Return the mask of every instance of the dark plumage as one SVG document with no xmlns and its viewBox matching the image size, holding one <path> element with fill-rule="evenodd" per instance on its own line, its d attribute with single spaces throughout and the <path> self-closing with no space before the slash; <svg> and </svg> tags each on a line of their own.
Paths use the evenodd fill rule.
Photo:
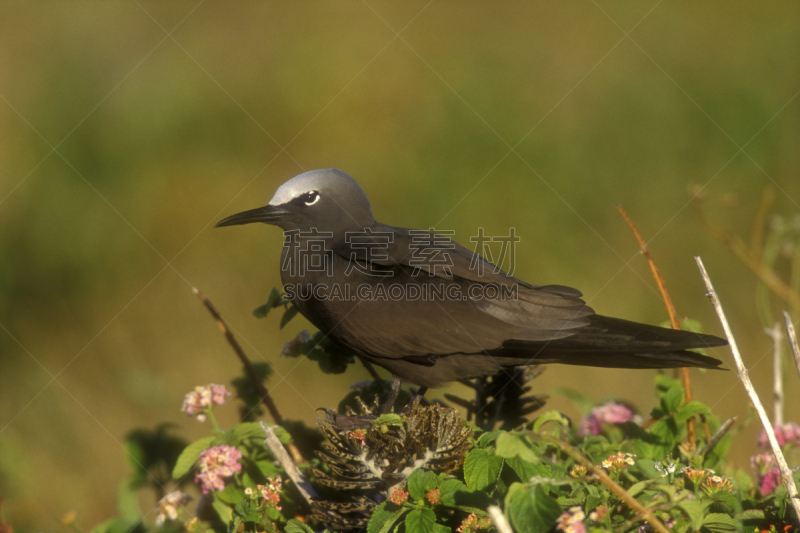
<svg viewBox="0 0 800 533">
<path fill-rule="evenodd" d="M 494 374 L 504 367 L 543 363 L 554 363 L 623 368 L 717 367 L 721 361 L 685 350 L 725 345 L 726 341 L 714 336 L 672 330 L 598 315 L 582 301 L 579 290 L 557 285 L 534 286 L 512 277 L 469 250 L 441 236 L 376 223 L 365 193 L 349 175 L 335 169 L 306 172 L 284 183 L 267 206 L 234 215 L 219 222 L 217 226 L 263 222 L 281 227 L 287 236 L 281 259 L 283 288 L 291 295 L 300 312 L 315 326 L 355 354 L 389 370 L 395 377 L 426 387 L 437 387 L 451 381 Z M 308 268 L 316 260 L 320 268 Z"/>
</svg>

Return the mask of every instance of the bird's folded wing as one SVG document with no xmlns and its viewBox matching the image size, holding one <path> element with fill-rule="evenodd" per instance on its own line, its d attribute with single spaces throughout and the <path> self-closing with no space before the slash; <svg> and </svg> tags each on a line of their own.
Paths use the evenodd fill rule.
<svg viewBox="0 0 800 533">
<path fill-rule="evenodd" d="M 337 340 L 357 353 L 386 358 L 421 358 L 419 362 L 435 361 L 435 357 L 459 353 L 486 353 L 502 346 L 508 339 L 531 340 L 545 340 L 561 338 L 574 334 L 575 329 L 590 323 L 585 317 L 594 313 L 578 296 L 578 292 L 566 287 L 555 286 L 533 287 L 521 282 L 501 271 L 495 272 L 492 264 L 482 275 L 468 267 L 474 254 L 462 248 L 448 248 L 453 253 L 449 273 L 439 266 L 430 269 L 420 268 L 413 262 L 411 254 L 400 255 L 410 244 L 399 237 L 388 251 L 398 255 L 369 262 L 378 265 L 391 275 L 383 278 L 361 278 L 371 284 L 370 297 L 362 297 L 354 302 L 344 302 L 334 314 L 342 318 L 331 333 Z M 339 261 L 358 259 L 358 249 L 336 250 Z M 400 286 L 394 298 L 388 287 Z M 417 296 L 410 299 L 408 287 L 414 288 Z M 355 284 L 359 280 L 351 277 L 347 281 Z M 364 254 L 360 260 L 366 262 L 369 258 Z M 374 297 L 381 293 L 387 296 Z"/>
</svg>

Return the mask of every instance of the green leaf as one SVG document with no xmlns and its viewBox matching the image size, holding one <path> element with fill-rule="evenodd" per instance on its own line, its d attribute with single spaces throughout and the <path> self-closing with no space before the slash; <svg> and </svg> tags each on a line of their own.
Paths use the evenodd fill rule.
<svg viewBox="0 0 800 533">
<path fill-rule="evenodd" d="M 691 523 L 691 529 L 694 531 L 698 531 L 703 524 L 705 512 L 707 505 L 706 503 L 699 501 L 692 501 L 686 500 L 679 503 L 678 507 L 684 512 Z"/>
<path fill-rule="evenodd" d="M 212 508 L 216 511 L 218 516 L 223 523 L 227 524 L 231 522 L 233 518 L 233 513 L 231 507 L 230 507 L 216 498 L 212 499 Z"/>
<path fill-rule="evenodd" d="M 280 329 L 282 329 L 298 314 L 299 310 L 296 306 L 292 305 L 287 308 L 282 317 L 280 323 Z"/>
<path fill-rule="evenodd" d="M 258 439 L 262 441 L 266 440 L 266 434 L 260 422 L 242 422 L 230 429 L 228 433 L 232 435 L 237 443 L 249 439 Z M 268 423 L 267 425 L 271 427 L 281 443 L 288 444 L 292 442 L 292 437 L 283 427 Z"/>
<path fill-rule="evenodd" d="M 264 478 L 273 477 L 280 474 L 281 470 L 279 468 L 275 463 L 274 459 L 264 459 L 262 460 L 254 461 L 255 466 Z"/>
<path fill-rule="evenodd" d="M 552 410 L 544 413 L 535 420 L 533 427 L 533 432 L 538 433 L 542 425 L 546 424 L 545 423 L 553 421 L 558 423 L 565 427 L 568 427 L 569 423 L 568 419 L 558 411 Z"/>
<path fill-rule="evenodd" d="M 760 509 L 748 509 L 737 515 L 736 514 L 736 518 L 741 521 L 751 520 L 763 520 L 765 516 L 764 510 Z"/>
<path fill-rule="evenodd" d="M 467 485 L 470 489 L 477 490 L 482 490 L 495 483 L 502 469 L 503 463 L 503 458 L 491 455 L 485 449 L 475 448 L 468 454 L 464 463 L 464 477 Z"/>
<path fill-rule="evenodd" d="M 267 303 L 260 306 L 253 311 L 253 314 L 258 318 L 265 318 L 268 314 L 271 309 L 279 306 L 283 303 L 282 299 L 282 295 L 280 290 L 273 287 L 269 295 Z"/>
<path fill-rule="evenodd" d="M 684 392 L 682 388 L 672 388 L 667 390 L 661 398 L 661 407 L 664 415 L 670 414 L 676 412 L 684 398 Z"/>
<path fill-rule="evenodd" d="M 735 495 L 726 491 L 722 491 L 709 495 L 708 498 L 712 503 L 710 509 L 716 512 L 721 512 L 729 514 L 737 513 L 742 511 L 742 505 Z"/>
<path fill-rule="evenodd" d="M 139 484 L 136 479 L 126 479 L 121 482 L 118 488 L 117 497 L 117 507 L 120 517 L 133 523 L 140 520 L 142 516 L 139 504 Z"/>
<path fill-rule="evenodd" d="M 509 490 L 507 502 L 507 509 L 514 527 L 517 531 L 527 533 L 545 533 L 551 531 L 562 511 L 557 501 L 549 496 L 542 485 L 536 485 L 530 489 L 524 486 L 513 491 Z"/>
<path fill-rule="evenodd" d="M 404 521 L 406 529 L 406 533 L 433 533 L 436 529 L 436 515 L 430 508 L 422 508 L 420 509 L 415 509 L 408 513 Z"/>
<path fill-rule="evenodd" d="M 703 464 L 704 468 L 713 469 L 722 459 L 732 445 L 732 439 L 731 435 L 726 435 L 710 450 L 705 455 L 703 459 Z"/>
<path fill-rule="evenodd" d="M 308 525 L 301 521 L 293 518 L 288 521 L 284 529 L 286 533 L 316 533 Z"/>
<path fill-rule="evenodd" d="M 399 507 L 386 501 L 376 507 L 367 525 L 367 533 L 387 533 L 397 521 L 407 510 L 403 507 Z M 388 510 L 386 504 L 390 504 Z"/>
<path fill-rule="evenodd" d="M 639 481 L 641 482 L 636 483 L 632 486 L 627 491 L 629 495 L 634 497 L 645 489 L 649 483 L 649 480 Z"/>
<path fill-rule="evenodd" d="M 514 471 L 521 481 L 526 482 L 536 475 L 544 478 L 553 478 L 552 470 L 549 465 L 543 463 L 533 464 L 524 460 L 518 456 L 517 456 L 506 459 L 505 463 Z"/>
<path fill-rule="evenodd" d="M 217 437 L 213 436 L 209 436 L 200 439 L 187 446 L 179 456 L 173 469 L 172 475 L 173 479 L 181 479 L 189 472 L 198 459 L 201 452 L 209 448 Z"/>
<path fill-rule="evenodd" d="M 608 493 L 605 492 L 601 494 L 596 486 L 588 485 L 588 492 L 585 505 L 585 509 L 587 513 L 595 509 L 600 505 L 606 502 L 608 498 Z"/>
<path fill-rule="evenodd" d="M 261 521 L 261 517 L 256 505 L 250 505 L 251 502 L 246 500 L 241 500 L 233 507 L 233 515 L 242 522 L 253 523 L 257 523 Z M 218 492 L 215 497 L 220 495 Z"/>
<path fill-rule="evenodd" d="M 259 438 L 263 440 L 266 438 L 264 430 L 261 426 L 261 422 L 244 422 L 238 424 L 229 430 L 229 433 L 232 434 L 237 442 L 251 438 Z"/>
<path fill-rule="evenodd" d="M 440 493 L 440 503 L 444 506 L 469 512 L 474 512 L 481 516 L 487 515 L 485 510 L 489 503 L 489 499 L 487 494 L 481 491 L 473 492 L 462 482 L 456 479 L 448 479 L 440 483 L 439 487 Z"/>
<path fill-rule="evenodd" d="M 436 488 L 437 482 L 437 477 L 433 472 L 419 468 L 412 472 L 407 481 L 407 488 L 410 495 L 416 500 L 424 500 L 428 492 Z"/>
<path fill-rule="evenodd" d="M 455 495 L 460 492 L 469 493 L 470 491 L 464 483 L 456 479 L 449 479 L 442 482 L 439 487 L 440 491 L 440 502 L 449 507 L 455 507 Z"/>
<path fill-rule="evenodd" d="M 217 498 L 221 501 L 229 505 L 233 505 L 241 503 L 245 498 L 243 489 L 232 483 L 228 483 L 223 490 L 214 493 L 215 498 Z"/>
<path fill-rule="evenodd" d="M 131 522 L 120 517 L 114 517 L 98 525 L 91 529 L 91 533 L 141 533 L 145 531 L 144 523 L 140 520 L 133 522 Z"/>
<path fill-rule="evenodd" d="M 500 457 L 507 458 L 519 457 L 521 459 L 530 463 L 536 464 L 540 462 L 539 458 L 533 450 L 530 443 L 524 435 L 520 433 L 504 432 L 497 438 L 495 454 Z"/>
<path fill-rule="evenodd" d="M 740 522 L 726 514 L 718 513 L 710 513 L 705 516 L 702 526 L 713 533 L 727 533 L 740 531 L 742 526 Z"/>
<path fill-rule="evenodd" d="M 496 440 L 500 435 L 505 434 L 504 430 L 497 430 L 489 432 L 484 433 L 477 439 L 476 446 L 480 448 L 485 448 Z"/>
</svg>

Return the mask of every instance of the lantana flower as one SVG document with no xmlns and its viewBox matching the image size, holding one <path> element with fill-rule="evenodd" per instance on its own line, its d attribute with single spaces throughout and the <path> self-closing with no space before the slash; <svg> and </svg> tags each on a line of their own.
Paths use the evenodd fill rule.
<svg viewBox="0 0 800 533">
<path fill-rule="evenodd" d="M 242 456 L 241 452 L 233 446 L 225 445 L 220 445 L 208 449 L 200 453 L 199 460 L 200 471 L 195 475 L 195 482 L 201 481 L 202 485 L 202 489 L 204 494 L 214 491 L 222 491 L 225 487 L 224 478 L 228 478 L 241 470 L 242 466 L 239 461 Z"/>
<path fill-rule="evenodd" d="M 471 513 L 462 523 L 457 530 L 458 533 L 474 533 L 482 529 L 487 529 L 491 526 L 491 521 L 489 518 L 479 519 L 475 513 Z"/>
<path fill-rule="evenodd" d="M 583 436 L 590 435 L 596 436 L 602 434 L 604 424 L 618 424 L 630 421 L 636 421 L 636 417 L 631 409 L 622 404 L 610 402 L 593 408 L 590 412 L 581 422 L 579 428 L 579 435 Z"/>
<path fill-rule="evenodd" d="M 776 424 L 773 427 L 778 444 L 782 447 L 789 443 L 800 446 L 800 426 L 793 422 L 789 422 L 784 424 Z M 767 436 L 766 431 L 762 430 L 758 437 L 758 445 L 763 448 L 769 449 L 770 445 Z"/>
<path fill-rule="evenodd" d="M 565 533 L 585 533 L 586 528 L 583 521 L 586 517 L 585 513 L 581 507 L 577 506 L 573 506 L 558 517 L 556 528 Z"/>
<path fill-rule="evenodd" d="M 276 476 L 267 479 L 269 485 L 257 485 L 256 489 L 261 495 L 263 497 L 264 503 L 267 507 L 273 507 L 279 511 L 283 508 L 279 505 L 282 486 L 282 482 L 280 477 Z"/>
<path fill-rule="evenodd" d="M 620 471 L 635 463 L 634 459 L 635 454 L 619 452 L 610 456 L 602 462 L 602 467 L 613 473 Z"/>
<path fill-rule="evenodd" d="M 226 389 L 224 385 L 214 384 L 210 384 L 203 386 L 198 386 L 192 391 L 185 396 L 181 410 L 187 413 L 188 417 L 196 414 L 196 417 L 199 422 L 204 422 L 213 405 L 221 405 L 225 403 L 227 398 L 231 393 Z"/>
</svg>

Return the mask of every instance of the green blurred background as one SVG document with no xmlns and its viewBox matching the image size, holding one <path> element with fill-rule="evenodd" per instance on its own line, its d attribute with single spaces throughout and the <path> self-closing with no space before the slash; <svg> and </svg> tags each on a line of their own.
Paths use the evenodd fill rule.
<svg viewBox="0 0 800 533">
<path fill-rule="evenodd" d="M 771 211 L 790 218 L 800 212 L 800 4 L 793 2 L 369 2 L 3 2 L 0 6 L 0 490 L 4 517 L 19 531 L 56 531 L 60 515 L 72 509 L 85 529 L 115 513 L 116 486 L 130 472 L 122 443 L 129 430 L 172 421 L 187 440 L 210 430 L 179 412 L 183 395 L 197 384 L 230 382 L 240 365 L 190 287 L 202 289 L 230 323 L 252 359 L 275 365 L 270 389 L 284 416 L 314 423 L 316 407 L 332 406 L 367 372 L 354 366 L 344 376 L 326 376 L 305 359 L 278 359 L 281 346 L 308 324 L 298 319 L 281 332 L 276 318 L 257 320 L 251 313 L 279 283 L 280 231 L 264 226 L 211 229 L 222 216 L 265 204 L 279 184 L 304 170 L 338 166 L 358 180 L 369 196 L 377 219 L 399 226 L 453 230 L 464 245 L 481 225 L 488 235 L 504 235 L 512 225 L 520 236 L 515 275 L 534 283 L 578 286 L 592 306 L 604 313 L 657 324 L 667 319 L 664 308 L 637 244 L 614 206 L 622 203 L 648 241 L 681 315 L 698 318 L 708 332 L 721 334 L 692 257 L 704 257 L 760 392 L 768 400 L 771 386 L 770 344 L 755 308 L 756 278 L 725 246 L 698 226 L 690 204 L 692 183 L 705 187 L 708 219 L 747 239 L 764 189 L 777 193 Z M 538 393 L 571 386 L 598 400 L 614 397 L 632 401 L 646 415 L 654 404 L 652 372 L 554 367 L 537 380 Z M 694 373 L 695 396 L 721 416 L 747 418 L 749 405 L 734 372 Z M 745 468 L 758 428 L 753 423 L 735 438 L 733 458 Z M 797 375 L 787 366 L 787 420 L 799 420 Z M 556 395 L 548 405 L 579 417 L 571 402 Z M 218 409 L 223 426 L 237 421 L 235 406 Z M 713 352 L 732 367 L 728 349 Z"/>
</svg>

